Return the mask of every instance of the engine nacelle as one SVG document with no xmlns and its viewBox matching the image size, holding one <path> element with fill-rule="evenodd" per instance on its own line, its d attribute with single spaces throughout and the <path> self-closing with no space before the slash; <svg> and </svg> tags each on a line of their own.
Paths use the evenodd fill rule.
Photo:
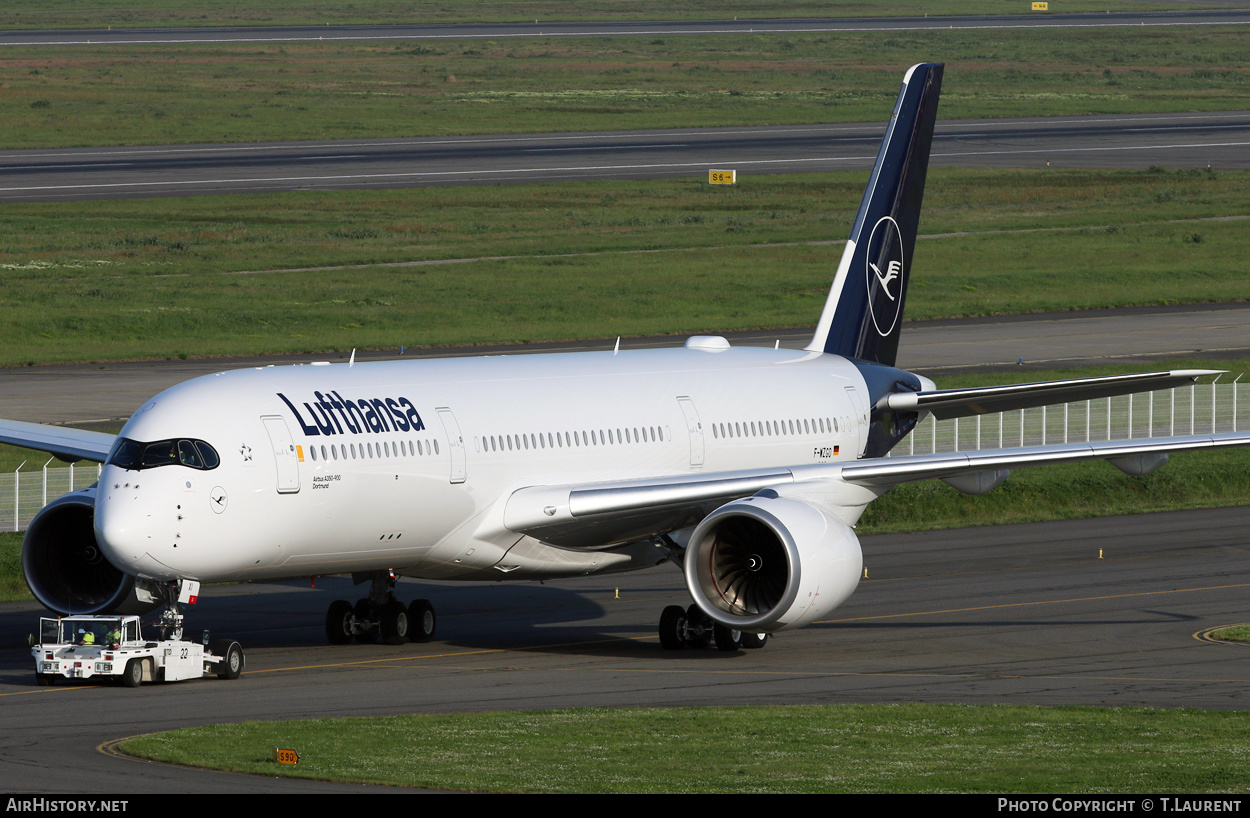
<svg viewBox="0 0 1250 818">
<path fill-rule="evenodd" d="M 821 508 L 802 500 L 775 496 L 759 495 L 726 504 L 707 516 L 693 531 L 687 546 L 684 565 L 687 585 L 698 607 L 712 619 L 737 631 L 772 632 L 806 625 L 836 608 L 854 592 L 862 572 L 862 552 L 854 530 Z"/>
<path fill-rule="evenodd" d="M 160 606 L 160 600 L 135 585 L 135 579 L 117 569 L 106 560 L 95 539 L 94 518 L 96 491 L 95 486 L 65 495 L 49 504 L 32 520 L 23 541 L 22 566 L 27 583 L 37 600 L 50 610 L 63 614 L 99 614 L 108 613 L 141 614 Z"/>
</svg>

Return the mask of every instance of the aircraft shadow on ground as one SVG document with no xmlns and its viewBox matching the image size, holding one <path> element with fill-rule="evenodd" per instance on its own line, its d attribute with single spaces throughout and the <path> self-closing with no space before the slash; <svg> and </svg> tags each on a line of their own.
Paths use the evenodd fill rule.
<svg viewBox="0 0 1250 818">
<path fill-rule="evenodd" d="M 814 624 L 812 629 L 865 630 L 903 630 L 961 628 L 1051 627 L 1070 628 L 1089 626 L 1126 626 L 1165 622 L 1185 622 L 1198 621 L 1202 617 L 1174 612 L 1143 610 L 1130 617 L 1102 618 L 1020 619 L 977 620 L 955 619 L 884 622 L 861 622 Z"/>
</svg>

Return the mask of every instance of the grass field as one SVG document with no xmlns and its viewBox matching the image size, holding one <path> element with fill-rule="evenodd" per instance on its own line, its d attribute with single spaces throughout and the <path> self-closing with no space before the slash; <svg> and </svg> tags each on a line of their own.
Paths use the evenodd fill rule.
<svg viewBox="0 0 1250 818">
<path fill-rule="evenodd" d="M 1008 5 L 998 0 L 949 0 L 939 3 L 905 0 L 884 4 L 846 0 L 725 0 L 712 4 L 691 0 L 550 0 L 539 4 L 517 0 L 404 0 L 358 0 L 350 3 L 310 0 L 276 4 L 254 0 L 112 0 L 7 0 L 5 10 L 7 28 L 45 28 L 290 25 L 435 24 L 475 22 L 520 22 L 731 19 L 740 18 L 864 17 L 1030 13 L 1026 1 Z M 1063 12 L 1142 11 L 1142 3 L 1125 0 L 1062 0 Z M 1235 4 L 1213 0 L 1202 4 L 1152 2 L 1148 11 L 1226 7 Z"/>
<path fill-rule="evenodd" d="M 1250 642 L 1250 624 L 1244 625 L 1236 625 L 1218 629 L 1210 635 L 1214 638 L 1231 642 Z"/>
<path fill-rule="evenodd" d="M 23 577 L 21 566 L 21 545 L 23 534 L 19 532 L 0 532 L 0 602 L 20 601 L 33 599 Z"/>
<path fill-rule="evenodd" d="M 578 793 L 1179 793 L 1244 792 L 1244 758 L 1249 749 L 1247 713 L 1178 710 L 904 704 L 885 706 L 808 706 L 557 710 L 543 712 L 405 716 L 205 726 L 124 741 L 121 750 L 157 760 L 267 775 L 472 791 Z M 280 765 L 270 759 L 273 747 L 294 748 L 301 754 L 298 766 Z"/>
<path fill-rule="evenodd" d="M 613 37 L 365 43 L 296 43 L 253 45 L 27 47 L 0 49 L 0 148 L 289 140 L 873 121 L 882 121 L 896 96 L 903 69 L 922 60 L 947 63 L 940 114 L 945 119 L 1009 116 L 1250 109 L 1250 69 L 1245 62 L 1245 31 L 1238 27 L 1048 31 L 959 31 L 728 35 L 713 37 Z"/>
<path fill-rule="evenodd" d="M 0 365 L 52 362 L 410 347 L 680 333 L 812 325 L 821 310 L 864 180 L 863 173 L 747 177 L 731 190 L 714 189 L 698 180 L 611 182 L 7 205 L 0 215 Z M 1150 304 L 1240 300 L 1247 297 L 1242 252 L 1245 221 L 1225 217 L 1249 212 L 1247 173 L 1038 171 L 936 170 L 931 174 L 906 313 L 913 319 Z M 383 265 L 452 259 L 465 263 L 398 266 Z"/>
</svg>

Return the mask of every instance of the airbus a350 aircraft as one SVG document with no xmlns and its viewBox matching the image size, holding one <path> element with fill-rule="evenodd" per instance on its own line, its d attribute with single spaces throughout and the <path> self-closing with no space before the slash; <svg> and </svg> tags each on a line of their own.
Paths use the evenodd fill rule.
<svg viewBox="0 0 1250 818">
<path fill-rule="evenodd" d="M 430 639 L 436 619 L 428 601 L 403 605 L 393 594 L 396 577 L 474 580 L 538 580 L 643 568 L 672 560 L 682 568 L 694 605 L 668 607 L 660 618 L 660 639 L 665 648 L 715 641 L 720 648 L 761 647 L 769 633 L 806 625 L 833 610 L 855 590 L 863 565 L 854 527 L 866 505 L 897 483 L 938 478 L 972 495 L 990 491 L 1015 467 L 1102 458 L 1135 475 L 1163 465 L 1169 451 L 1250 444 L 1248 433 L 884 458 L 927 412 L 945 418 L 1175 386 L 1207 372 L 1195 370 L 943 391 L 927 379 L 894 367 L 942 75 L 941 64 L 920 64 L 907 72 L 815 335 L 805 350 L 734 348 L 722 337 L 695 337 L 674 349 L 254 368 L 201 377 L 162 392 L 135 412 L 118 436 L 0 420 L 0 440 L 104 465 L 98 485 L 54 501 L 33 520 L 23 544 L 23 571 L 37 599 L 55 612 L 174 610 L 181 581 L 217 582 L 349 574 L 371 589 L 358 603 L 334 602 L 326 615 L 330 641 Z"/>
</svg>

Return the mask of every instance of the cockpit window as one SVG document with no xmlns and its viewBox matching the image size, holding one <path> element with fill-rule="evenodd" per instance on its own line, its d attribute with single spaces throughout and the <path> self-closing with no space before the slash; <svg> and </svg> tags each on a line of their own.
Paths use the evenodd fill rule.
<svg viewBox="0 0 1250 818">
<path fill-rule="evenodd" d="M 203 465 L 200 467 L 207 470 L 216 468 L 219 464 L 219 458 L 215 450 L 210 445 L 203 441 L 198 440 L 194 442 L 200 454 Z"/>
<path fill-rule="evenodd" d="M 181 440 L 177 443 L 179 462 L 192 468 L 203 468 L 202 460 L 197 450 L 193 441 L 187 440 Z"/>
<path fill-rule="evenodd" d="M 176 447 L 176 441 L 162 441 L 148 444 L 144 447 L 140 463 L 140 468 L 152 468 L 171 464 L 177 462 Z"/>
<path fill-rule="evenodd" d="M 113 465 L 130 470 L 143 470 L 169 465 L 180 465 L 199 470 L 214 469 L 220 462 L 216 452 L 206 441 L 186 439 L 165 440 L 145 443 L 124 438 L 118 438 L 107 461 L 107 465 Z"/>
</svg>

